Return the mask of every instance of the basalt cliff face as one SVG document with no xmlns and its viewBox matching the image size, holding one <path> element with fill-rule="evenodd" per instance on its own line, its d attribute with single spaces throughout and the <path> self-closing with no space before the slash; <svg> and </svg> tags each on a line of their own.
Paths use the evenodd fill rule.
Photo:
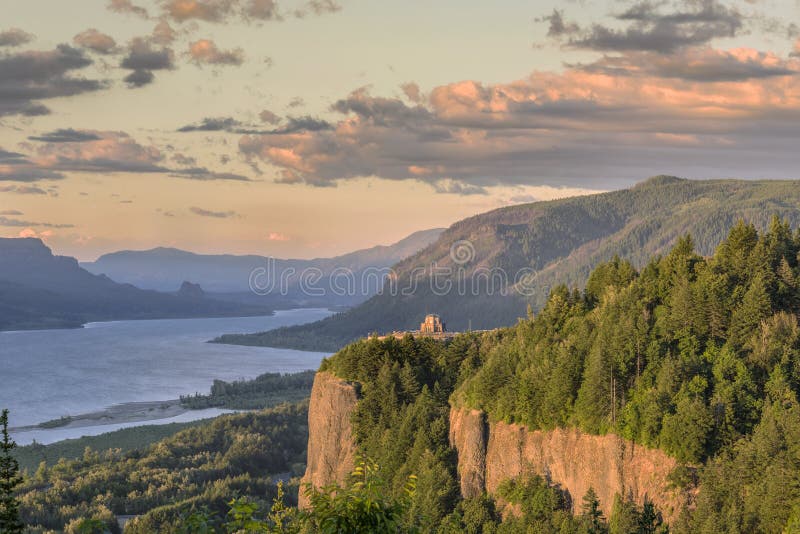
<svg viewBox="0 0 800 534">
<path fill-rule="evenodd" d="M 530 430 L 520 425 L 489 421 L 482 411 L 453 407 L 450 413 L 450 443 L 458 452 L 458 470 L 462 495 L 467 498 L 481 495 L 485 491 L 494 495 L 502 481 L 527 474 L 541 475 L 568 492 L 576 512 L 580 510 L 581 499 L 591 486 L 596 492 L 606 517 L 610 516 L 615 494 L 626 495 L 641 505 L 647 496 L 671 523 L 686 504 L 686 497 L 670 487 L 668 476 L 676 466 L 676 461 L 661 451 L 643 447 L 614 435 L 596 436 L 583 433 L 575 429 Z M 308 459 L 303 482 L 318 487 L 333 483 L 344 484 L 353 468 L 356 446 L 351 427 L 351 417 L 358 401 L 358 391 L 355 384 L 340 379 L 328 372 L 319 372 L 316 376 L 310 401 Z M 307 506 L 308 502 L 301 492 L 300 507 Z"/>
<path fill-rule="evenodd" d="M 484 413 L 464 408 L 452 408 L 450 416 L 450 443 L 458 452 L 458 469 L 462 494 L 466 497 L 478 496 L 485 491 L 494 494 L 502 481 L 526 474 L 538 474 L 567 491 L 573 503 L 573 511 L 579 511 L 583 496 L 591 486 L 597 494 L 606 517 L 610 516 L 615 494 L 629 496 L 640 505 L 647 496 L 660 510 L 668 521 L 675 519 L 685 505 L 685 497 L 671 488 L 667 477 L 676 466 L 676 461 L 661 451 L 646 448 L 614 435 L 596 436 L 583 433 L 575 429 L 557 429 L 548 431 L 530 430 L 520 425 L 497 422 L 488 422 Z"/>
<path fill-rule="evenodd" d="M 315 487 L 319 488 L 332 483 L 344 484 L 354 467 L 354 460 L 356 449 L 355 441 L 352 434 L 351 416 L 359 398 L 355 384 L 343 380 L 327 372 L 318 372 L 315 377 L 309 405 L 309 434 L 307 468 L 301 483 L 299 505 L 302 509 L 308 505 L 308 500 L 304 493 L 302 484 L 309 483 Z"/>
</svg>

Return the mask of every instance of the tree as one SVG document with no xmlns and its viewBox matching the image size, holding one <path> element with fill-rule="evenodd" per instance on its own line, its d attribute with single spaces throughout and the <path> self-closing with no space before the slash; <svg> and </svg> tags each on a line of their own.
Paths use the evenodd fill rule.
<svg viewBox="0 0 800 534">
<path fill-rule="evenodd" d="M 629 499 L 624 499 L 617 493 L 615 496 L 612 510 L 609 522 L 609 534 L 638 534 L 639 530 L 640 516 L 636 504 Z"/>
<path fill-rule="evenodd" d="M 593 487 L 590 486 L 583 498 L 582 513 L 582 517 L 586 524 L 588 534 L 603 534 L 607 531 L 605 521 L 600 505 L 599 499 Z"/>
<path fill-rule="evenodd" d="M 0 425 L 2 429 L 2 441 L 0 441 L 0 531 L 4 534 L 14 534 L 23 532 L 24 526 L 19 517 L 19 504 L 14 493 L 15 488 L 22 483 L 22 478 L 19 474 L 19 466 L 17 461 L 11 454 L 12 450 L 16 447 L 16 443 L 11 439 L 8 430 L 8 409 L 3 409 L 0 418 Z"/>
</svg>

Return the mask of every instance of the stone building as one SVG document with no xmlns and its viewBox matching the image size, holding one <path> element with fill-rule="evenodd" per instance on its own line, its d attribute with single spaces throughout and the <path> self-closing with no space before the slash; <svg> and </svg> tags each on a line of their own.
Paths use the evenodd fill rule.
<svg viewBox="0 0 800 534">
<path fill-rule="evenodd" d="M 442 333 L 446 332 L 445 324 L 441 320 L 440 316 L 433 314 L 426 315 L 425 320 L 421 323 L 419 332 L 422 334 L 433 334 Z"/>
</svg>

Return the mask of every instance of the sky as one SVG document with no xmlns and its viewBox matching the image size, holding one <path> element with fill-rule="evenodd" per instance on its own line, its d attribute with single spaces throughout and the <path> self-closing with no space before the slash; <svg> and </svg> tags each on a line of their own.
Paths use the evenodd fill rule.
<svg viewBox="0 0 800 534">
<path fill-rule="evenodd" d="M 415 231 L 447 226 L 464 217 L 502 206 L 621 188 L 661 173 L 691 178 L 797 179 L 800 120 L 800 0 L 513 1 L 207 0 L 0 0 L 0 237 L 40 237 L 58 253 L 89 260 L 109 251 L 170 246 L 205 253 L 253 253 L 284 257 L 322 257 L 398 240 Z"/>
</svg>

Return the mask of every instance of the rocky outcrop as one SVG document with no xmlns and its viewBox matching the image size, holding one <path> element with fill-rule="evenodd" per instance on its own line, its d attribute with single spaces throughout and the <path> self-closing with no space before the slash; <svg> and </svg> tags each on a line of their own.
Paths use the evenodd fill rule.
<svg viewBox="0 0 800 534">
<path fill-rule="evenodd" d="M 310 400 L 309 413 L 309 434 L 307 468 L 302 480 L 299 501 L 300 508 L 306 507 L 308 503 L 304 493 L 302 484 L 308 483 L 317 488 L 334 483 L 344 484 L 354 467 L 356 447 L 351 428 L 351 416 L 358 400 L 358 393 L 354 384 L 343 380 L 327 372 L 318 372 L 315 377 Z"/>
<path fill-rule="evenodd" d="M 458 467 L 462 494 L 466 497 L 479 495 L 485 491 L 494 494 L 502 481 L 526 474 L 539 474 L 568 492 L 573 502 L 573 511 L 579 511 L 582 497 L 591 486 L 596 491 L 606 516 L 610 514 L 615 494 L 629 496 L 640 505 L 647 496 L 662 512 L 668 521 L 677 517 L 684 504 L 683 497 L 669 487 L 668 476 L 676 465 L 676 461 L 661 451 L 643 447 L 614 435 L 597 436 L 585 434 L 575 429 L 558 429 L 549 431 L 529 430 L 524 426 L 499 422 L 487 423 L 485 414 L 479 411 L 453 407 L 450 417 L 451 424 L 450 435 L 451 445 L 458 450 Z"/>
<path fill-rule="evenodd" d="M 451 446 L 458 451 L 458 472 L 462 495 L 466 498 L 472 498 L 483 494 L 486 488 L 486 454 L 488 433 L 488 427 L 485 414 L 479 410 L 461 409 L 452 408 L 450 414 L 450 423 L 449 438 Z"/>
</svg>

